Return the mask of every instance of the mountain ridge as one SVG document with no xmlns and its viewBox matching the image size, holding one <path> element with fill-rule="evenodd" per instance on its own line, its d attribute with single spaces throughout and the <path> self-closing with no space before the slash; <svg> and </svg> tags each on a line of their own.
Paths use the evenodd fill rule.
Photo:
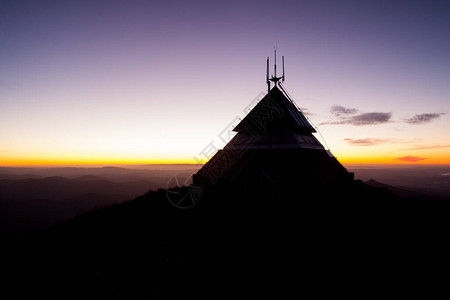
<svg viewBox="0 0 450 300">
<path fill-rule="evenodd" d="M 388 185 L 377 181 L 373 179 L 364 182 L 367 184 L 374 187 L 380 188 L 384 188 L 390 191 L 395 195 L 401 197 L 407 198 L 416 197 L 426 197 L 427 195 L 423 193 L 409 189 L 405 187 L 401 187 Z M 428 195 L 429 198 L 431 196 L 429 195 Z"/>
<path fill-rule="evenodd" d="M 27 290 L 19 290 L 21 294 L 47 297 L 83 298 L 93 295 L 110 298 L 144 297 L 169 298 L 211 297 L 211 292 L 220 291 L 220 295 L 274 295 L 289 294 L 298 289 L 299 280 L 313 290 L 326 284 L 330 290 L 343 289 L 348 280 L 361 287 L 374 288 L 377 284 L 378 273 L 394 265 L 403 269 L 400 273 L 390 274 L 384 273 L 385 280 L 399 276 L 414 276 L 425 267 L 419 258 L 425 254 L 427 264 L 440 259 L 448 249 L 438 237 L 449 228 L 449 203 L 403 200 L 383 188 L 370 187 L 359 180 L 347 185 L 316 185 L 300 193 L 292 189 L 284 189 L 271 201 L 259 201 L 255 193 L 255 198 L 240 198 L 240 191 L 219 185 L 204 191 L 196 206 L 190 209 L 178 209 L 169 202 L 168 190 L 160 189 L 120 204 L 82 214 L 62 224 L 9 244 L 12 258 L 4 272 L 8 272 L 8 286 L 17 293 L 16 285 L 30 284 Z M 172 190 L 183 195 L 189 195 L 189 186 Z M 343 270 L 354 275 L 337 276 Z M 410 262 L 412 258 L 415 262 L 412 270 Z M 426 256 L 433 251 L 433 257 Z"/>
<path fill-rule="evenodd" d="M 96 176 L 84 176 L 73 179 L 57 176 L 52 177 L 19 179 L 0 179 L 0 232 L 5 235 L 15 234 L 21 234 L 40 229 L 65 221 L 79 213 L 83 213 L 96 208 L 103 207 L 129 200 L 152 189 L 156 189 L 159 185 L 147 180 L 141 180 L 125 182 L 115 182 Z"/>
</svg>

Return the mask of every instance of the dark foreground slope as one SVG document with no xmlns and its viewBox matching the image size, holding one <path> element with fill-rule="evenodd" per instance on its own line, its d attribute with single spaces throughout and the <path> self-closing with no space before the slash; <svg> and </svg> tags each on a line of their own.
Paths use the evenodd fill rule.
<svg viewBox="0 0 450 300">
<path fill-rule="evenodd" d="M 0 179 L 0 235 L 11 236 L 17 235 L 47 228 L 71 219 L 77 215 L 98 208 L 106 207 L 126 201 L 144 193 L 150 189 L 158 188 L 157 184 L 147 180 L 142 180 L 118 182 L 108 180 L 104 178 L 90 175 L 73 178 L 67 178 L 56 176 L 40 178 L 8 179 Z"/>
<path fill-rule="evenodd" d="M 248 192 L 242 198 L 242 191 L 219 186 L 203 192 L 201 200 L 192 209 L 178 209 L 168 201 L 166 190 L 151 192 L 130 202 L 81 215 L 66 223 L 36 235 L 10 241 L 6 244 L 1 277 L 2 293 L 11 298 L 25 297 L 71 299 L 152 299 L 203 298 L 215 299 L 225 295 L 233 298 L 266 296 L 281 299 L 283 293 L 291 297 L 313 292 L 317 295 L 328 294 L 358 294 L 362 288 L 365 294 L 380 293 L 390 287 L 400 287 L 404 279 L 419 281 L 430 277 L 435 268 L 446 268 L 447 242 L 450 206 L 447 202 L 403 199 L 396 197 L 384 189 L 376 189 L 358 181 L 344 185 L 321 185 L 283 188 L 271 197 L 251 197 Z M 184 188 L 176 191 L 189 196 L 189 188 Z"/>
</svg>

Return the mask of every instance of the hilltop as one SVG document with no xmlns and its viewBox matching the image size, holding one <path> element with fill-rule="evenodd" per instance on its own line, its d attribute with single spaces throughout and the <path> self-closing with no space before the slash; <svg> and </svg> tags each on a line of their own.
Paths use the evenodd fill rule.
<svg viewBox="0 0 450 300">
<path fill-rule="evenodd" d="M 435 262 L 444 263 L 442 256 L 448 249 L 440 235 L 448 231 L 450 206 L 448 202 L 404 199 L 395 196 L 386 189 L 371 187 L 359 181 L 344 185 L 310 186 L 306 190 L 295 187 L 283 190 L 269 201 L 260 201 L 257 197 L 242 199 L 240 192 L 228 186 L 216 186 L 203 192 L 197 205 L 190 209 L 178 209 L 168 201 L 167 189 L 150 192 L 129 202 L 89 212 L 48 230 L 22 238 L 11 239 L 6 245 L 7 265 L 2 271 L 3 292 L 18 296 L 34 296 L 40 298 L 82 299 L 87 298 L 181 298 L 235 296 L 288 295 L 307 290 L 323 290 L 324 283 L 330 291 L 355 292 L 354 286 L 373 288 L 381 271 L 384 280 L 393 280 L 397 276 L 416 276 Z M 174 190 L 184 195 L 189 195 L 189 187 Z"/>
</svg>

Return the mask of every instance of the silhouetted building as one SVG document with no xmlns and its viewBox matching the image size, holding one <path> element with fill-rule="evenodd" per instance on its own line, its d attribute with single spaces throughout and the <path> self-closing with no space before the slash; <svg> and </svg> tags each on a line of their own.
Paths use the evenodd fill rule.
<svg viewBox="0 0 450 300">
<path fill-rule="evenodd" d="M 337 160 L 314 136 L 315 129 L 289 96 L 279 81 L 284 79 L 284 69 L 283 77 L 276 77 L 276 73 L 271 78 L 267 77 L 269 91 L 233 130 L 237 133 L 222 150 L 218 151 L 194 176 L 194 185 L 206 187 L 216 184 L 230 184 L 243 190 L 261 193 L 274 192 L 282 186 L 289 185 L 300 188 L 307 187 L 308 184 L 319 184 L 329 182 L 344 182 L 353 180 L 353 173 L 348 172 Z M 275 83 L 270 89 L 270 81 Z"/>
</svg>

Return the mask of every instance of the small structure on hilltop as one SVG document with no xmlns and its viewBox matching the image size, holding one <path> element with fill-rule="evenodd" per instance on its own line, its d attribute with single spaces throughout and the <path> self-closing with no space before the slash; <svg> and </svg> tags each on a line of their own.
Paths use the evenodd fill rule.
<svg viewBox="0 0 450 300">
<path fill-rule="evenodd" d="M 291 185 L 298 189 L 313 184 L 337 183 L 353 181 L 353 173 L 348 172 L 329 151 L 315 138 L 316 129 L 305 116 L 280 83 L 285 80 L 283 56 L 283 76 L 277 77 L 276 73 L 276 49 L 275 51 L 274 75 L 269 78 L 269 58 L 267 58 L 267 68 L 266 79 L 268 86 L 268 92 L 233 130 L 237 133 L 222 150 L 218 151 L 193 177 L 193 184 L 197 186 L 208 187 L 219 184 L 226 184 L 248 191 L 256 191 L 261 194 L 265 191 L 275 191 L 281 187 Z"/>
</svg>

